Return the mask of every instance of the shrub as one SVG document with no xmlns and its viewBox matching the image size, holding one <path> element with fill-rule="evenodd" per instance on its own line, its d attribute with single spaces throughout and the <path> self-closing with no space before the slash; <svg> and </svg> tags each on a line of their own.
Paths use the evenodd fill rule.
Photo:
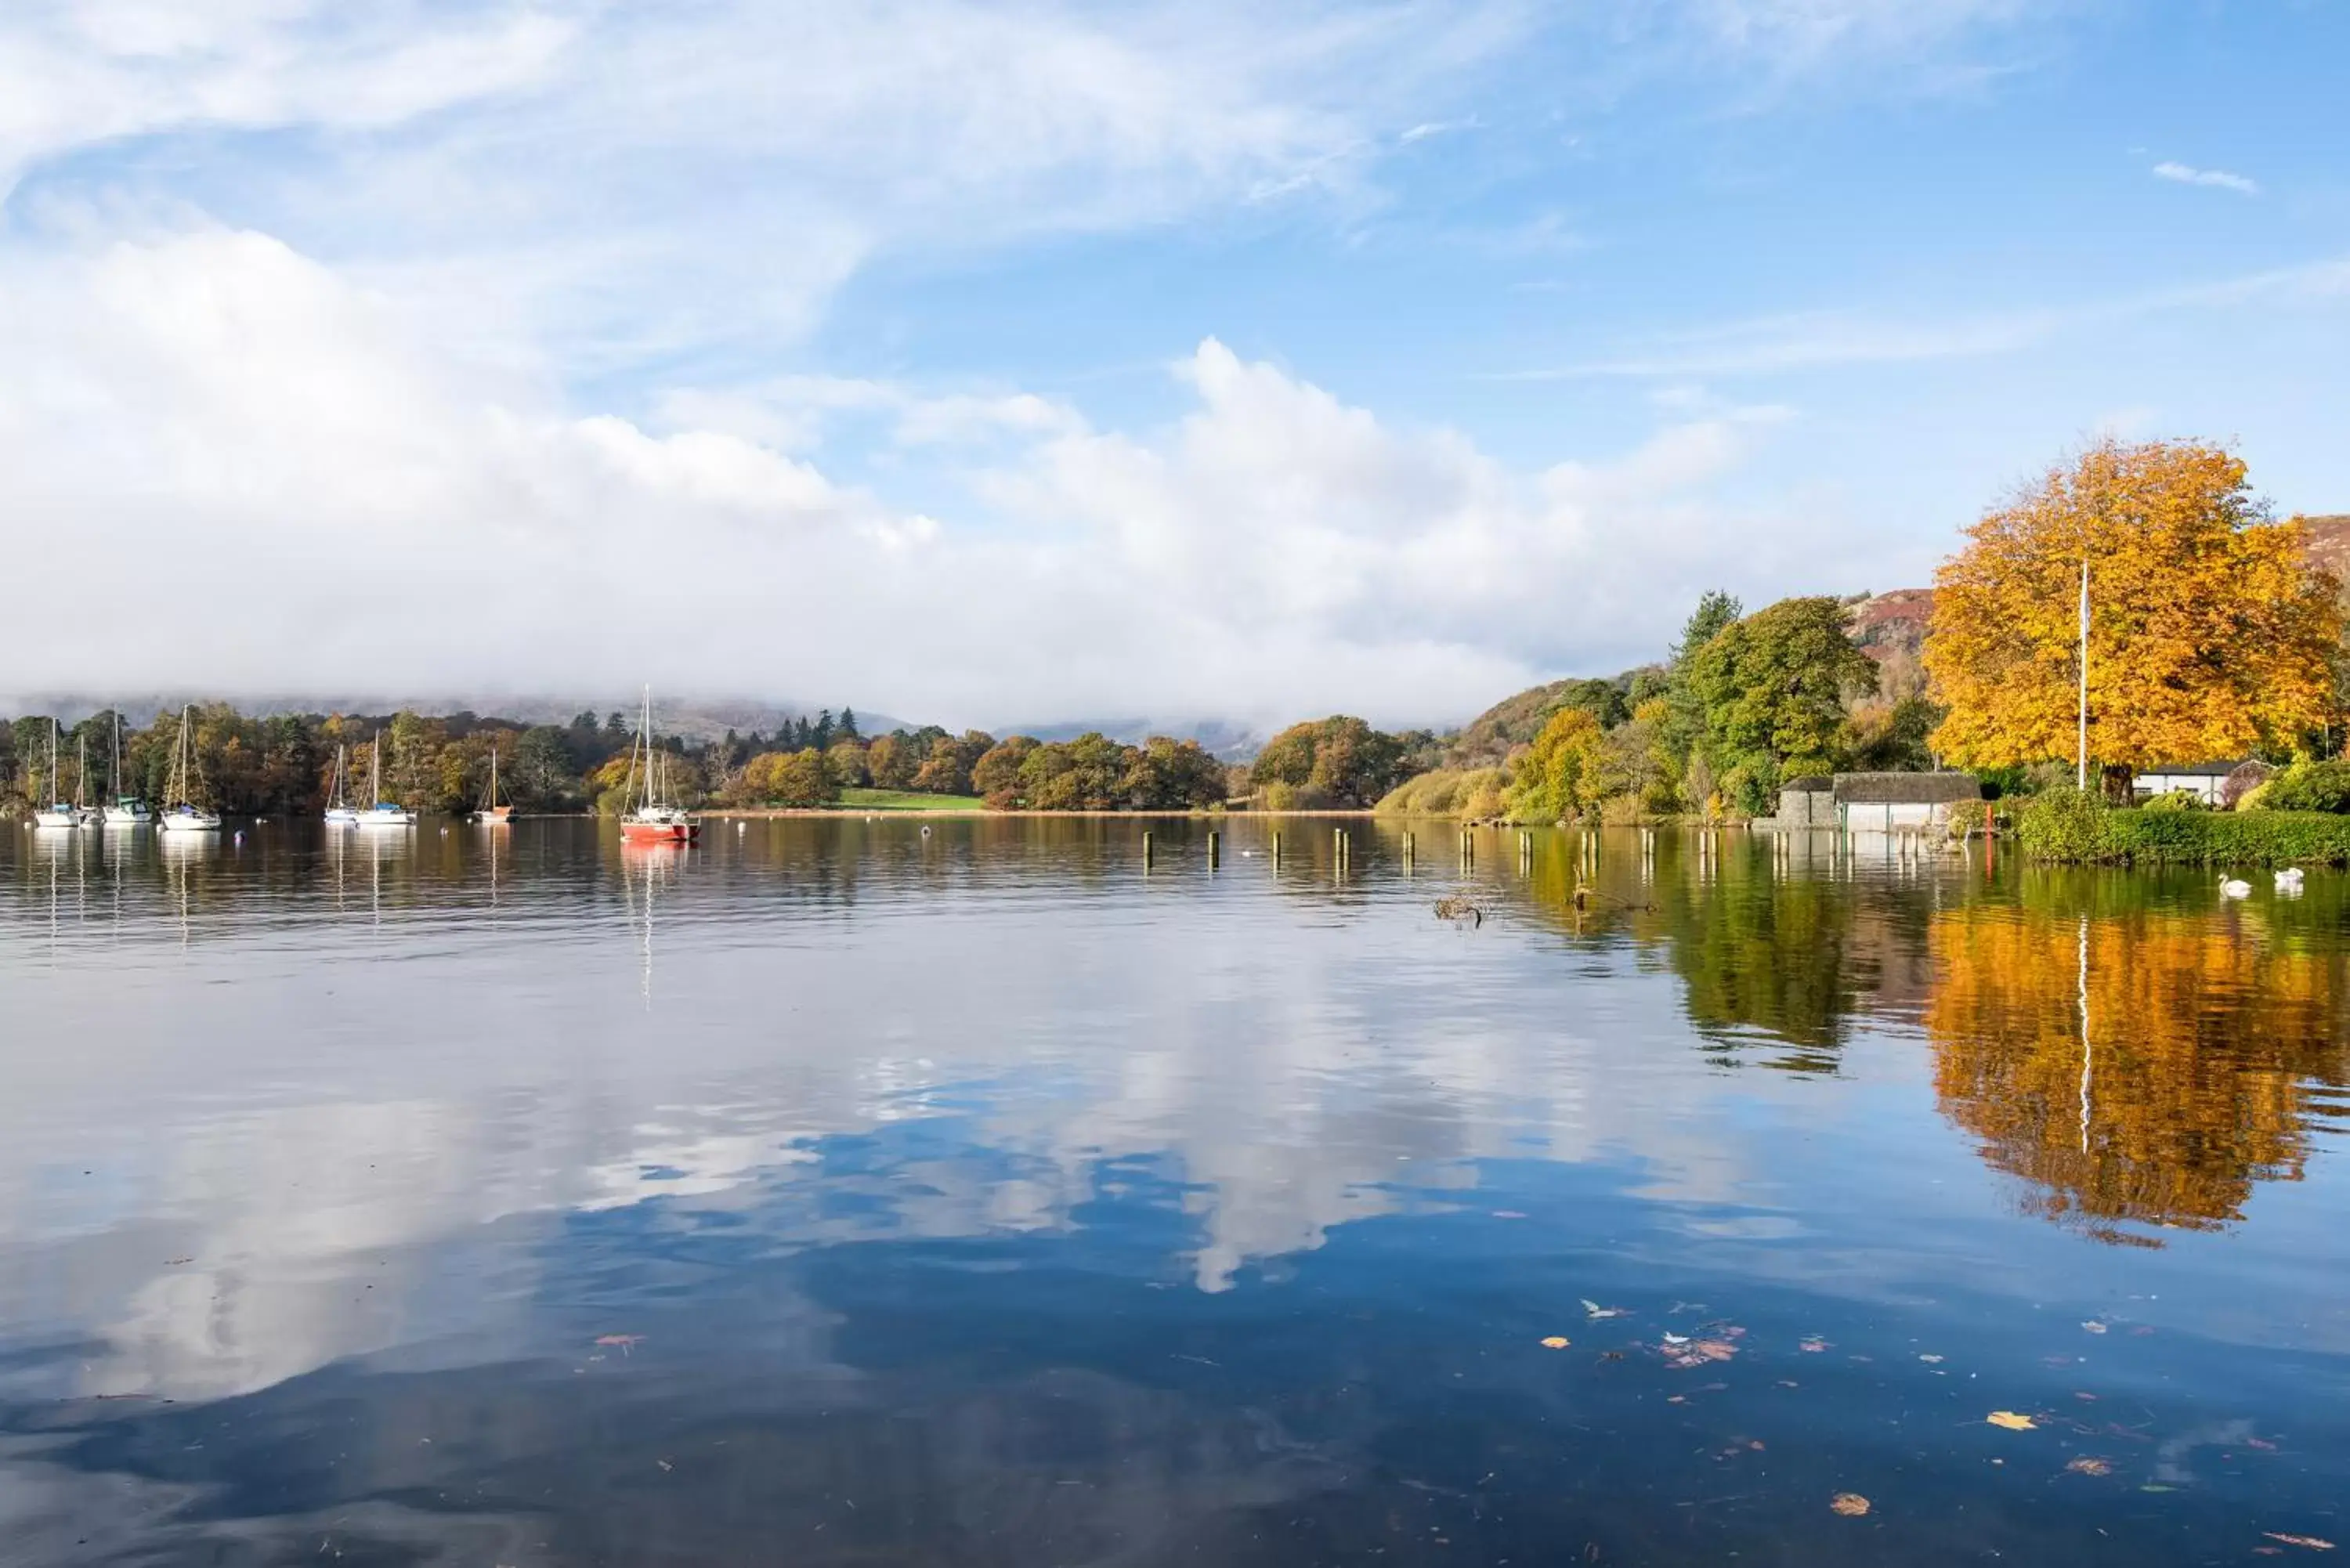
<svg viewBox="0 0 2350 1568">
<path fill-rule="evenodd" d="M 1440 769 L 1418 775 L 1395 788 L 1378 801 L 1376 810 L 1382 814 L 1411 816 L 1471 818 L 1500 815 L 1509 774 L 1501 767 L 1470 769 Z"/>
<path fill-rule="evenodd" d="M 2271 778 L 2261 792 L 2261 805 L 2268 810 L 2337 814 L 2350 813 L 2350 762 L 2337 760 L 2325 762 L 2298 762 Z"/>
<path fill-rule="evenodd" d="M 2350 815 L 2257 809 L 2226 813 L 2173 810 L 2116 810 L 2091 795 L 2068 788 L 2043 793 L 2024 805 L 2017 826 L 2023 850 L 2033 859 L 2068 863 L 2237 865 L 2324 864 L 2350 865 Z"/>
<path fill-rule="evenodd" d="M 2140 809 L 2155 813 L 2201 811 L 2206 808 L 2204 801 L 2191 791 L 2177 789 L 2149 798 L 2141 805 Z"/>
</svg>

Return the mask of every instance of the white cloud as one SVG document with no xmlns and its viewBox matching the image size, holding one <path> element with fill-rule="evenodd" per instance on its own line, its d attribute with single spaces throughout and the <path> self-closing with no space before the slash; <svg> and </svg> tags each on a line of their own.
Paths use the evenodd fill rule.
<svg viewBox="0 0 2350 1568">
<path fill-rule="evenodd" d="M 2174 161 L 2166 161 L 2155 165 L 2152 171 L 2157 178 L 2179 183 L 2226 190 L 2248 196 L 2257 196 L 2262 192 L 2259 184 L 2250 178 L 2226 171 L 2199 169 Z"/>
<path fill-rule="evenodd" d="M 90 541 L 150 568 L 110 576 L 102 616 L 77 594 L 27 594 L 14 611 L 12 671 L 32 688 L 151 685 L 160 675 L 230 689 L 508 684 L 517 691 L 625 686 L 648 678 L 671 690 L 852 693 L 859 704 L 958 722 L 1145 711 L 1267 719 L 1351 708 L 1393 721 L 1456 717 L 1565 666 L 1607 669 L 1660 647 L 1690 599 L 1736 558 L 1742 587 L 1802 576 L 1798 556 L 1828 522 L 1763 516 L 1714 499 L 1778 415 L 1734 409 L 1684 421 L 1616 460 L 1514 472 L 1452 431 L 1400 430 L 1283 370 L 1207 342 L 1176 368 L 1195 404 L 1173 428 L 1143 435 L 1095 429 L 1069 406 L 1015 393 L 925 395 L 876 383 L 806 379 L 727 403 L 716 393 L 671 399 L 660 427 L 561 413 L 525 379 L 493 383 L 419 347 L 395 306 L 265 235 L 213 231 L 0 272 L 0 508 L 20 562 L 61 539 L 60 570 Z M 783 391 L 811 406 L 878 410 L 907 441 L 987 437 L 971 500 L 942 519 L 904 511 L 764 439 L 755 419 L 693 416 L 779 407 Z"/>
</svg>

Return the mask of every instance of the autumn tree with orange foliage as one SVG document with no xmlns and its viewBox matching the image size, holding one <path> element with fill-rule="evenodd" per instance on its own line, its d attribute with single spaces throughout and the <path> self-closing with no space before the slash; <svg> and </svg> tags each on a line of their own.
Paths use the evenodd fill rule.
<svg viewBox="0 0 2350 1568">
<path fill-rule="evenodd" d="M 1937 697 L 1950 711 L 1930 742 L 1938 752 L 1968 765 L 1996 766 L 2072 757 L 2075 749 L 2079 576 L 2085 555 L 2090 568 L 2089 755 L 2107 770 L 2125 775 L 2156 763 L 2240 756 L 2257 747 L 2291 748 L 2334 720 L 2337 701 L 2333 660 L 2343 631 L 2338 582 L 2307 559 L 2300 518 L 2275 523 L 2248 485 L 2244 462 L 2228 451 L 2186 442 L 2120 443 L 2099 441 L 1972 525 L 1968 545 L 1939 570 L 1924 659 Z"/>
</svg>

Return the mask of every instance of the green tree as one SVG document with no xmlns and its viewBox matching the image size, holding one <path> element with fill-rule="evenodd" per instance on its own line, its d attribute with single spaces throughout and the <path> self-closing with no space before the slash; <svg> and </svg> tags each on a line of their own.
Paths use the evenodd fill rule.
<svg viewBox="0 0 2350 1568">
<path fill-rule="evenodd" d="M 1585 708 L 1569 707 L 1559 710 L 1544 725 L 1518 763 L 1513 781 L 1505 799 L 1511 818 L 1527 822 L 1556 822 L 1572 815 L 1583 804 L 1586 791 L 1586 778 L 1598 768 L 1605 733 L 1596 719 Z"/>
<path fill-rule="evenodd" d="M 1252 782 L 1260 791 L 1270 785 L 1288 785 L 1300 805 L 1370 806 L 1402 781 L 1405 746 L 1398 737 L 1377 731 L 1360 718 L 1336 714 L 1325 720 L 1291 725 L 1270 740 L 1252 765 Z"/>
<path fill-rule="evenodd" d="M 1845 693 L 1875 691 L 1877 667 L 1846 637 L 1843 605 L 1831 596 L 1784 599 L 1723 629 L 1708 640 L 1691 661 L 1690 684 L 1703 706 L 1707 724 L 1700 748 L 1740 808 L 1755 814 L 1766 811 L 1783 777 L 1835 772 L 1846 733 Z"/>
<path fill-rule="evenodd" d="M 1708 730 L 1705 702 L 1695 682 L 1696 658 L 1723 631 L 1742 618 L 1742 606 L 1736 597 L 1720 589 L 1704 592 L 1672 648 L 1663 677 L 1668 709 L 1662 722 L 1662 742 L 1674 757 L 1684 762 L 1697 750 Z"/>
<path fill-rule="evenodd" d="M 970 787 L 981 794 L 991 807 L 997 809 L 1009 809 L 1022 804 L 1023 770 L 1028 756 L 1039 749 L 1040 742 L 1024 735 L 1012 735 L 988 748 L 972 766 Z"/>
<path fill-rule="evenodd" d="M 1161 736 L 1149 738 L 1132 755 L 1120 788 L 1126 804 L 1136 810 L 1181 810 L 1217 805 L 1222 801 L 1225 783 L 1223 766 L 1194 740 L 1180 741 Z"/>
</svg>

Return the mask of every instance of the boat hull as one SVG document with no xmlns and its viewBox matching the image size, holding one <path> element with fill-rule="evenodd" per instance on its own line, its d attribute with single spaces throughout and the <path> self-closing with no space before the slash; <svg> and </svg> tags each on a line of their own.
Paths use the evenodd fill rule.
<svg viewBox="0 0 2350 1568">
<path fill-rule="evenodd" d="M 169 814 L 161 819 L 158 826 L 164 832 L 183 834 L 218 832 L 223 826 L 221 817 L 214 814 Z"/>
<path fill-rule="evenodd" d="M 48 809 L 34 813 L 34 826 L 46 829 L 67 829 L 77 828 L 82 825 L 79 814 L 70 809 Z"/>
<path fill-rule="evenodd" d="M 690 822 L 658 823 L 624 822 L 621 826 L 622 836 L 627 842 L 634 844 L 682 844 L 696 841 L 701 832 L 701 824 Z"/>
<path fill-rule="evenodd" d="M 404 811 L 360 812 L 355 818 L 356 826 L 365 828 L 402 828 L 413 826 L 417 819 L 415 814 Z"/>
</svg>

